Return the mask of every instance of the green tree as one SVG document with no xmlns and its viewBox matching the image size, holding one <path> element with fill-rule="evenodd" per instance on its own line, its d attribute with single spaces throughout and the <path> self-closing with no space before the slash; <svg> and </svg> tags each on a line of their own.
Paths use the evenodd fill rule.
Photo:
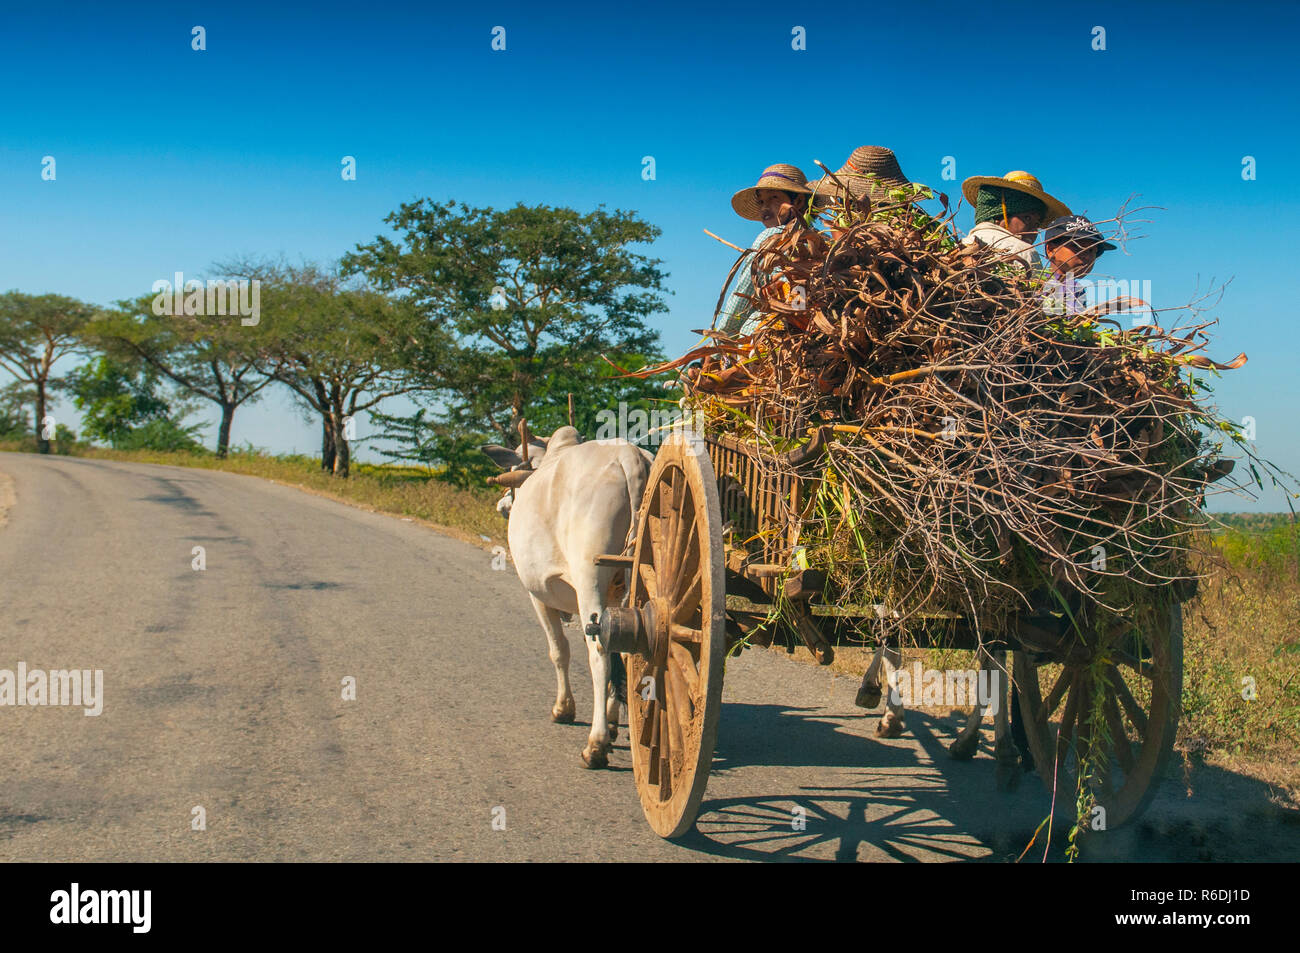
<svg viewBox="0 0 1300 953">
<path fill-rule="evenodd" d="M 24 385 L 30 385 L 34 399 L 34 425 L 39 453 L 49 453 L 52 428 L 47 426 L 49 392 L 60 384 L 53 376 L 53 367 L 60 358 L 83 351 L 80 333 L 96 312 L 93 306 L 62 295 L 29 295 L 14 290 L 0 296 L 0 365 Z"/>
<path fill-rule="evenodd" d="M 322 421 L 322 467 L 343 478 L 350 471 L 351 420 L 388 398 L 411 391 L 420 385 L 406 374 L 410 352 L 433 353 L 437 330 L 420 321 L 410 302 L 383 293 L 358 280 L 347 280 L 335 269 L 309 264 L 298 267 L 255 265 L 248 268 L 250 274 L 266 275 L 259 346 L 266 373 L 289 388 L 300 402 Z"/>
<path fill-rule="evenodd" d="M 82 413 L 83 436 L 105 442 L 118 449 L 191 449 L 196 446 L 194 435 L 201 425 L 185 426 L 182 421 L 189 408 L 175 408 L 160 390 L 161 382 L 157 371 L 141 360 L 125 361 L 105 355 L 69 373 L 66 386 L 73 397 L 74 404 Z"/>
<path fill-rule="evenodd" d="M 220 411 L 216 448 L 219 458 L 227 455 L 235 410 L 256 399 L 273 378 L 262 370 L 261 336 L 256 325 L 245 326 L 238 315 L 176 314 L 166 297 L 152 294 L 118 303 L 117 309 L 102 316 L 85 330 L 87 339 L 116 355 L 132 355 L 177 385 L 184 395 L 216 403 Z"/>
<path fill-rule="evenodd" d="M 589 416 L 630 392 L 645 394 L 654 386 L 641 382 L 615 382 L 601 356 L 631 368 L 658 356 L 658 333 L 645 325 L 648 318 L 664 310 L 661 263 L 634 250 L 658 237 L 660 230 L 630 212 L 598 210 L 584 214 L 567 208 L 520 205 L 505 211 L 424 200 L 404 205 L 386 218 L 397 237 L 380 236 L 343 258 L 344 271 L 363 274 L 379 288 L 406 296 L 429 323 L 445 331 L 435 350 L 411 354 L 411 373 L 436 400 L 436 416 L 455 433 L 481 432 L 510 443 L 525 416 L 536 433 L 565 422 L 568 392 Z"/>
<path fill-rule="evenodd" d="M 18 381 L 14 381 L 0 389 L 0 439 L 24 438 L 30 434 L 29 419 L 24 407 L 33 397 L 33 393 L 28 384 Z"/>
</svg>

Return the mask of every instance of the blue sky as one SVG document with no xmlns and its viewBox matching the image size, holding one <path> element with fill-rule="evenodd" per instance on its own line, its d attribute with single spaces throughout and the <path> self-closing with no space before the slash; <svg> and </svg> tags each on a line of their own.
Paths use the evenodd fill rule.
<svg viewBox="0 0 1300 953">
<path fill-rule="evenodd" d="M 1248 352 L 1251 362 L 1218 383 L 1218 402 L 1230 417 L 1254 416 L 1261 453 L 1300 472 L 1300 375 L 1295 368 L 1294 227 L 1299 209 L 1296 37 L 1300 12 L 1291 5 L 1053 3 L 841 5 L 755 3 L 724 5 L 654 3 L 618 10 L 577 5 L 215 4 L 35 4 L 6 13 L 0 44 L 0 99 L 5 133 L 0 146 L 0 288 L 62 293 L 101 303 L 140 293 L 177 270 L 200 276 L 211 262 L 241 252 L 330 260 L 384 230 L 382 218 L 401 202 L 424 196 L 501 207 L 520 202 L 635 209 L 665 233 L 652 252 L 664 260 L 673 294 L 661 328 L 668 353 L 690 346 L 690 329 L 705 326 L 733 256 L 701 228 L 745 244 L 757 229 L 733 215 L 729 196 L 773 162 L 837 167 L 857 144 L 894 148 L 909 176 L 956 195 L 966 176 L 1028 169 L 1076 211 L 1107 219 L 1131 196 L 1151 207 L 1145 238 L 1103 259 L 1102 272 L 1150 282 L 1157 307 L 1186 302 L 1213 282 L 1232 280 L 1217 308 L 1216 356 Z M 315 450 L 319 431 L 279 396 L 237 414 L 233 439 L 277 450 Z M 339 176 L 344 155 L 357 157 L 357 181 Z M 190 49 L 194 25 L 206 27 L 207 51 Z M 57 180 L 41 180 L 41 158 L 56 157 Z M 506 27 L 506 51 L 491 50 L 492 27 Z M 794 26 L 806 28 L 807 50 L 790 49 Z M 957 182 L 940 178 L 945 156 L 955 159 Z M 642 157 L 655 158 L 656 179 L 642 180 Z M 1106 50 L 1092 50 L 1094 26 L 1105 27 Z M 1255 157 L 1257 179 L 1242 179 L 1244 156 Z"/>
</svg>

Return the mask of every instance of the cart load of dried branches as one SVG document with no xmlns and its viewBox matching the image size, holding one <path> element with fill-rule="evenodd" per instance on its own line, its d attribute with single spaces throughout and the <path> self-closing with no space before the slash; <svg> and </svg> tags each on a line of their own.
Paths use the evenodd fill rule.
<svg viewBox="0 0 1300 953">
<path fill-rule="evenodd" d="M 961 613 L 984 628 L 996 626 L 1042 593 L 1071 593 L 1076 603 L 1122 614 L 1157 590 L 1179 593 L 1199 574 L 1195 549 L 1207 489 L 1241 489 L 1223 452 L 1226 442 L 1245 452 L 1255 483 L 1266 466 L 1210 403 L 1207 379 L 1245 363 L 1245 354 L 1224 365 L 1205 356 L 1208 326 L 1194 307 L 1158 312 L 1136 328 L 1124 300 L 1068 315 L 1045 294 L 1044 281 L 988 247 L 958 242 L 945 197 L 939 218 L 923 212 L 916 192 L 895 192 L 876 205 L 833 196 L 820 221 L 799 221 L 738 267 L 751 267 L 756 278 L 757 329 L 741 338 L 710 330 L 702 346 L 659 370 L 685 368 L 686 405 L 703 417 L 709 430 L 735 435 L 769 459 L 817 436 L 829 442 L 826 452 L 798 469 L 806 491 L 798 515 L 802 561 L 827 573 L 828 599 L 886 606 L 906 616 L 938 610 Z"/>
</svg>

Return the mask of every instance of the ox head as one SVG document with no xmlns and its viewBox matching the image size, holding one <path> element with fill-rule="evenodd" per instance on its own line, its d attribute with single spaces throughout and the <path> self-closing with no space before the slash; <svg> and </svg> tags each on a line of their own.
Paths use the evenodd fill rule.
<svg viewBox="0 0 1300 953">
<path fill-rule="evenodd" d="M 480 449 L 504 472 L 488 479 L 489 483 L 505 488 L 505 492 L 496 505 L 496 510 L 508 520 L 514 497 L 514 492 L 535 470 L 546 454 L 549 439 L 533 437 L 528 444 L 528 459 L 524 459 L 524 444 L 520 444 L 514 450 L 497 444 L 485 444 Z"/>
<path fill-rule="evenodd" d="M 576 430 L 568 426 L 559 428 L 550 438 L 532 437 L 529 441 L 526 461 L 524 457 L 524 445 L 520 444 L 515 450 L 496 444 L 485 444 L 479 449 L 504 471 L 500 474 L 488 478 L 488 482 L 505 488 L 505 492 L 496 505 L 497 511 L 508 520 L 515 492 L 541 465 L 549 452 L 555 453 L 581 441 Z"/>
</svg>

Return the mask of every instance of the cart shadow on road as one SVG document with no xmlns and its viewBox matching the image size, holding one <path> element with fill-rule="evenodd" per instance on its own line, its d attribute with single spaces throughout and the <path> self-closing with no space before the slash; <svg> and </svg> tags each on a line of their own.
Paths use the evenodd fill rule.
<svg viewBox="0 0 1300 953">
<path fill-rule="evenodd" d="M 781 780 L 773 786 L 770 771 L 764 773 L 764 793 L 740 797 L 705 797 L 695 829 L 677 843 L 684 848 L 715 856 L 766 861 L 1014 861 L 1024 852 L 1026 863 L 1043 860 L 1046 832 L 1025 852 L 1051 807 L 1050 794 L 1036 774 L 1025 774 L 1014 792 L 996 791 L 990 731 L 986 726 L 980 755 L 972 763 L 950 760 L 946 749 L 958 726 L 955 720 L 909 710 L 903 738 L 883 741 L 873 737 L 877 716 L 833 716 L 820 709 L 761 704 L 724 704 L 713 772 L 723 783 L 710 785 L 711 792 L 727 786 L 728 776 L 749 781 L 757 767 L 776 769 Z M 1084 842 L 1081 859 L 1100 861 L 1193 861 L 1284 860 L 1300 855 L 1300 812 L 1277 805 L 1264 781 L 1199 764 L 1188 780 L 1177 767 L 1170 772 L 1149 812 L 1134 823 Z M 1062 860 L 1074 804 L 1058 804 L 1047 860 Z"/>
</svg>

